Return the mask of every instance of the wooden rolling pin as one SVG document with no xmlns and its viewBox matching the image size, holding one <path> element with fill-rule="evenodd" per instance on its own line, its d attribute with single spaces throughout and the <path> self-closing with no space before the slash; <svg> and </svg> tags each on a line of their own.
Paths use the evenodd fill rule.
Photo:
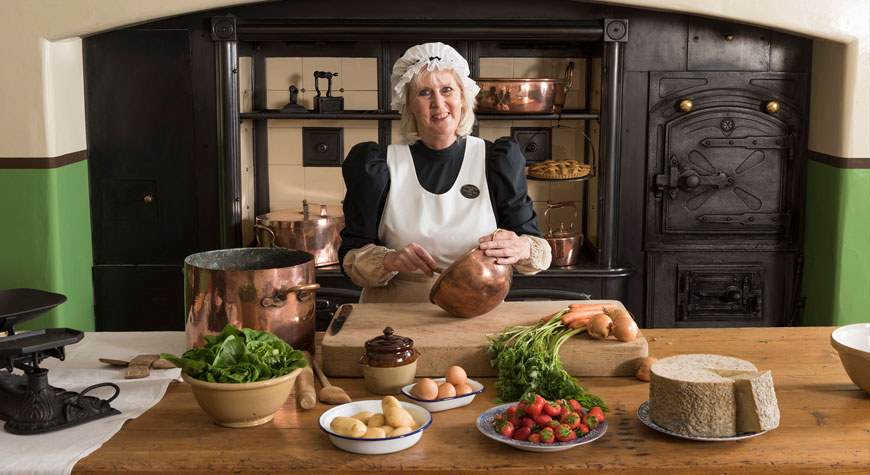
<svg viewBox="0 0 870 475">
<path fill-rule="evenodd" d="M 312 366 L 312 358 L 309 352 L 303 350 L 303 355 L 308 363 L 298 376 L 296 382 L 296 397 L 301 409 L 306 410 L 312 409 L 316 404 L 316 396 Z"/>
</svg>

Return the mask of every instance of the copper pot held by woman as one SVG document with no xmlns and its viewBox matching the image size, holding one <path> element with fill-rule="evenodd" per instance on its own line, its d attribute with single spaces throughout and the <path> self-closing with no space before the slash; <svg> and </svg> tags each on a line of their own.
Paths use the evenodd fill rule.
<svg viewBox="0 0 870 475">
<path fill-rule="evenodd" d="M 296 349 L 313 351 L 315 326 L 315 291 L 320 285 L 315 283 L 314 258 L 310 253 L 291 249 L 244 248 L 209 251 L 187 256 L 184 266 L 186 323 L 185 327 L 187 348 L 205 345 L 204 334 L 219 334 L 228 323 L 238 328 L 249 328 L 273 333 Z"/>
<path fill-rule="evenodd" d="M 302 208 L 271 212 L 257 217 L 254 229 L 258 245 L 264 247 L 280 247 L 305 251 L 313 254 L 316 267 L 338 264 L 338 249 L 341 243 L 340 233 L 345 223 L 341 206 L 333 206 L 310 204 L 304 199 Z"/>
</svg>

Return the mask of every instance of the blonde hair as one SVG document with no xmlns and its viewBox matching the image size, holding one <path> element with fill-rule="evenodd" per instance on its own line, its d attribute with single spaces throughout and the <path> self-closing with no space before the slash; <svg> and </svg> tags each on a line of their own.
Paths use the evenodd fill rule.
<svg viewBox="0 0 870 475">
<path fill-rule="evenodd" d="M 452 69 L 448 69 L 453 75 L 462 92 L 462 109 L 461 114 L 456 131 L 456 136 L 462 138 L 468 135 L 472 132 L 475 120 L 474 109 L 476 102 L 476 93 L 467 88 L 462 87 L 462 83 L 461 79 L 456 71 Z M 400 143 L 404 144 L 411 145 L 421 140 L 418 132 L 418 128 L 416 118 L 409 108 L 409 101 L 405 101 L 400 112 L 401 116 L 399 129 Z M 421 74 L 417 74 L 405 86 L 405 97 L 411 97 L 411 92 L 417 88 Z"/>
</svg>

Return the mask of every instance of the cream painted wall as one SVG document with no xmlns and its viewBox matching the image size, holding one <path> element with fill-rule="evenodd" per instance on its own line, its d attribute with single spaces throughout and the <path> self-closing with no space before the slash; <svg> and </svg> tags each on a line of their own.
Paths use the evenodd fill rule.
<svg viewBox="0 0 870 475">
<path fill-rule="evenodd" d="M 60 155 L 84 149 L 83 89 L 72 90 L 82 79 L 80 36 L 170 16 L 224 6 L 259 2 L 263 0 L 33 0 L 0 0 L 4 14 L 0 19 L 0 62 L 5 68 L 0 77 L 0 157 L 42 157 Z M 683 12 L 759 25 L 815 38 L 810 127 L 810 149 L 840 157 L 870 157 L 870 20 L 870 0 L 606 0 L 601 2 L 642 8 Z"/>
<path fill-rule="evenodd" d="M 82 68 L 81 36 L 165 17 L 229 5 L 260 2 L 262 0 L 0 0 L 0 46 L 0 63 L 4 69 L 0 79 L 0 157 L 53 157 L 85 149 L 84 96 Z"/>
</svg>

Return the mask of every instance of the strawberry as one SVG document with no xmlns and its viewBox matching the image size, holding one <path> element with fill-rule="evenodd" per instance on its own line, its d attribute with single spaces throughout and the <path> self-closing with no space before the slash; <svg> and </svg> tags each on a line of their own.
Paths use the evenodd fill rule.
<svg viewBox="0 0 870 475">
<path fill-rule="evenodd" d="M 545 401 L 543 408 L 543 412 L 552 418 L 560 415 L 561 411 L 561 407 L 555 402 L 551 403 Z"/>
<path fill-rule="evenodd" d="M 524 417 L 521 422 L 521 426 L 524 427 L 534 428 L 536 425 L 535 420 L 530 417 Z"/>
<path fill-rule="evenodd" d="M 576 435 L 572 429 L 568 426 L 563 424 L 555 431 L 555 435 L 557 440 L 561 442 L 564 442 L 576 439 Z"/>
<path fill-rule="evenodd" d="M 515 431 L 514 425 L 506 419 L 503 415 L 498 415 L 493 421 L 493 425 L 496 431 L 501 435 L 508 438 L 513 438 Z"/>
<path fill-rule="evenodd" d="M 602 423 L 605 419 L 605 417 L 603 411 L 600 407 L 596 406 L 591 409 L 588 413 L 589 417 L 594 417 L 597 421 L 597 423 Z"/>
<path fill-rule="evenodd" d="M 590 429 L 586 424 L 581 424 L 574 430 L 578 437 L 581 437 L 589 433 Z"/>
<path fill-rule="evenodd" d="M 546 414 L 539 414 L 533 418 L 537 426 L 543 427 L 547 427 L 552 420 L 552 417 Z"/>
<path fill-rule="evenodd" d="M 578 414 L 582 416 L 585 415 L 586 412 L 580 404 L 574 399 L 569 399 L 567 402 L 570 409 Z"/>
<path fill-rule="evenodd" d="M 595 428 L 598 424 L 598 423 L 597 419 L 593 416 L 590 417 L 587 413 L 587 415 L 582 416 L 581 423 L 586 425 L 591 429 Z"/>
<path fill-rule="evenodd" d="M 527 440 L 530 442 L 537 443 L 541 443 L 542 441 L 542 437 L 540 433 L 532 433 Z"/>
<path fill-rule="evenodd" d="M 516 406 L 511 406 L 507 409 L 506 416 L 507 420 L 511 422 L 515 427 L 519 427 L 522 425 L 521 420 L 520 412 Z"/>
<path fill-rule="evenodd" d="M 533 417 L 540 414 L 543 411 L 543 407 L 546 401 L 540 395 L 530 392 L 525 395 L 522 400 L 526 405 L 523 409 L 525 410 L 526 414 Z"/>
<path fill-rule="evenodd" d="M 574 412 L 570 412 L 561 417 L 560 421 L 561 423 L 570 427 L 573 429 L 577 428 L 582 422 L 581 416 Z"/>
<path fill-rule="evenodd" d="M 553 443 L 555 440 L 555 433 L 553 428 L 548 427 L 543 429 L 540 433 L 541 438 L 542 442 L 547 443 Z"/>
<path fill-rule="evenodd" d="M 516 440 L 524 441 L 528 439 L 531 435 L 532 431 L 530 427 L 525 427 L 525 426 L 518 429 L 514 432 L 513 437 Z"/>
</svg>

